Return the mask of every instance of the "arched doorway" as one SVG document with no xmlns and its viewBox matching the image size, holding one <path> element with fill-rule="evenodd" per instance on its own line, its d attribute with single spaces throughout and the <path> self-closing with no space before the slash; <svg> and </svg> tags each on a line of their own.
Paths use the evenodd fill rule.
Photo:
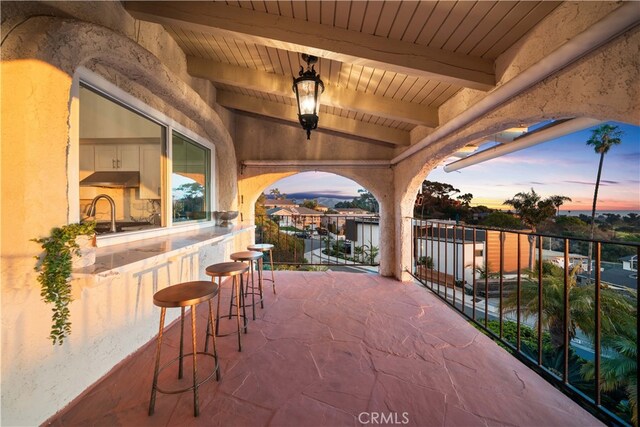
<svg viewBox="0 0 640 427">
<path fill-rule="evenodd" d="M 388 217 L 391 189 L 390 172 L 388 168 L 374 174 L 369 168 L 324 167 L 302 168 L 289 167 L 289 170 L 275 173 L 262 171 L 257 168 L 247 168 L 242 171 L 239 185 L 241 193 L 241 212 L 256 223 L 256 241 L 264 239 L 279 239 L 289 251 L 282 253 L 282 263 L 286 264 L 288 259 L 294 264 L 335 266 L 339 265 L 358 266 L 366 265 L 379 267 L 377 271 L 384 275 L 390 267 L 386 254 L 393 250 L 387 243 L 394 241 L 384 236 L 392 233 L 388 226 L 390 222 Z M 283 200 L 279 203 L 272 202 L 277 198 L 284 199 L 281 193 L 291 193 L 278 184 L 283 178 L 295 183 L 308 181 L 316 173 L 316 179 L 328 180 L 329 191 L 297 191 L 294 200 Z M 255 210 L 258 199 L 262 205 L 267 198 L 265 192 L 272 201 L 263 211 L 259 208 L 258 216 Z M 336 191 L 339 185 L 351 186 L 349 193 Z M 290 186 L 286 188 L 314 188 L 306 185 L 300 187 Z M 314 210 L 316 202 L 321 205 L 318 211 Z M 323 189 L 324 184 L 317 188 Z"/>
</svg>

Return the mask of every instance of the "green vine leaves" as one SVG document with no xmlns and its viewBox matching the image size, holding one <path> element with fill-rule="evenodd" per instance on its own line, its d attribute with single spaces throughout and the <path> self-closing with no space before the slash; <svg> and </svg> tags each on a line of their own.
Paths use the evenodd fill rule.
<svg viewBox="0 0 640 427">
<path fill-rule="evenodd" d="M 40 244 L 45 254 L 34 257 L 38 260 L 34 270 L 40 273 L 37 279 L 41 286 L 41 296 L 44 302 L 52 305 L 52 324 L 49 338 L 56 344 L 61 345 L 71 332 L 70 313 L 69 306 L 72 301 L 70 278 L 72 270 L 72 261 L 73 255 L 79 255 L 79 247 L 75 239 L 81 235 L 90 236 L 94 234 L 95 222 L 89 222 L 78 224 L 70 224 L 52 229 L 50 236 L 31 240 Z"/>
</svg>

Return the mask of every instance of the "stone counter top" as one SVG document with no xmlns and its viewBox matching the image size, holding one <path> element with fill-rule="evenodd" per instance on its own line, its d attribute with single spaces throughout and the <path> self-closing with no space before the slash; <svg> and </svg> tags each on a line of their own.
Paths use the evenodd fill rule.
<svg viewBox="0 0 640 427">
<path fill-rule="evenodd" d="M 73 270 L 72 276 L 77 278 L 96 275 L 103 276 L 120 273 L 137 268 L 161 257 L 167 257 L 183 251 L 190 251 L 195 249 L 231 238 L 235 235 L 255 229 L 255 225 L 236 225 L 232 227 L 222 227 L 214 226 L 186 232 L 169 234 L 161 236 L 103 247 L 98 247 L 96 251 L 96 261 L 93 265 Z"/>
</svg>

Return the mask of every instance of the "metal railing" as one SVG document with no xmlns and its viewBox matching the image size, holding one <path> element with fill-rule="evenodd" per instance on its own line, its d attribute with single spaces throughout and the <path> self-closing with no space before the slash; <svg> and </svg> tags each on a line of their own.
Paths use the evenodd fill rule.
<svg viewBox="0 0 640 427">
<path fill-rule="evenodd" d="M 319 212 L 317 215 L 302 214 L 298 215 L 285 215 L 257 216 L 255 220 L 256 228 L 256 242 L 273 244 L 274 264 L 278 265 L 353 266 L 377 266 L 379 262 L 379 216 L 375 214 L 349 215 L 323 214 Z"/>
<path fill-rule="evenodd" d="M 637 396 L 637 388 L 638 274 L 632 261 L 624 265 L 624 259 L 640 255 L 640 244 L 601 241 L 461 225 L 450 222 L 412 219 L 412 264 L 410 273 L 421 283 L 467 318 L 477 327 L 565 393 L 602 420 L 611 425 L 631 425 L 632 395 Z M 591 251 L 594 259 L 588 260 Z"/>
</svg>

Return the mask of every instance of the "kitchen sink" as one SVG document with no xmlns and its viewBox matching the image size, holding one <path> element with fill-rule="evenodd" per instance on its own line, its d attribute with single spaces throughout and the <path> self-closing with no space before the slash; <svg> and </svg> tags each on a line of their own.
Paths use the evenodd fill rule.
<svg viewBox="0 0 640 427">
<path fill-rule="evenodd" d="M 135 231 L 154 228 L 158 226 L 148 222 L 122 221 L 116 221 L 116 232 L 126 232 Z M 111 225 L 110 222 L 98 222 L 95 227 L 95 231 L 98 235 L 111 233 L 110 229 Z"/>
</svg>

